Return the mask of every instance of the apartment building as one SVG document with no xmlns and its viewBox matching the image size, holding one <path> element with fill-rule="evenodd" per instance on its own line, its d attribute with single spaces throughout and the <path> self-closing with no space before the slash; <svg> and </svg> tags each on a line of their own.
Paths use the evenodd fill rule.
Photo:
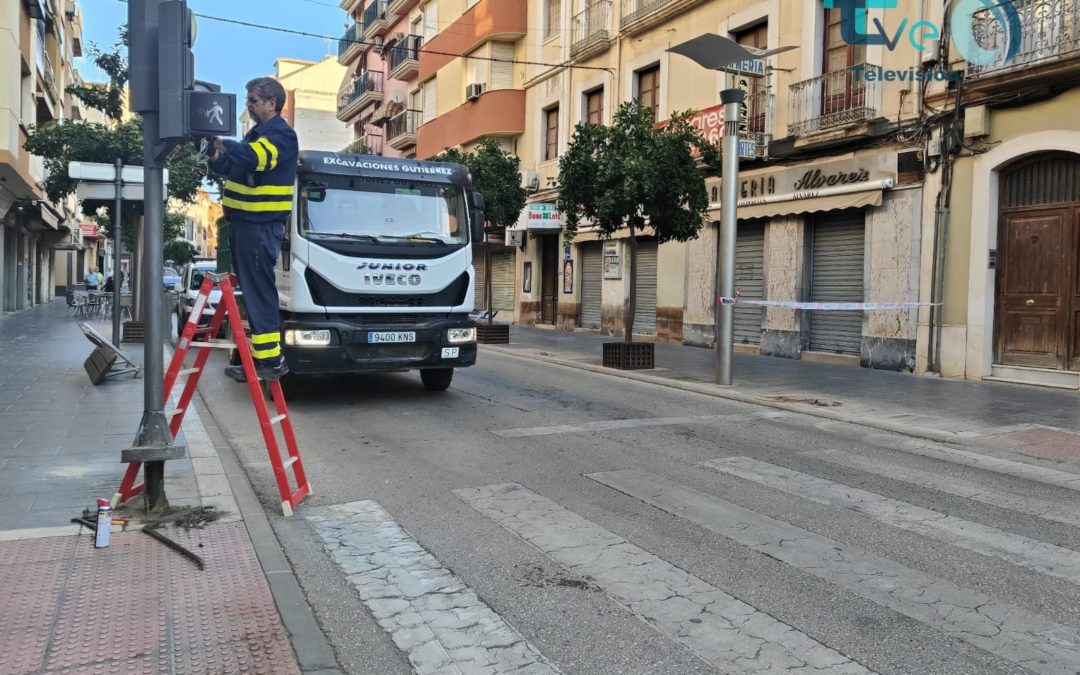
<svg viewBox="0 0 1080 675">
<path fill-rule="evenodd" d="M 415 86 L 419 63 L 419 50 L 426 36 L 434 33 L 437 23 L 435 9 L 426 17 L 417 8 L 420 0 L 342 0 L 341 7 L 349 14 L 346 29 L 339 43 L 338 62 L 348 68 L 339 92 L 337 118 L 349 127 L 352 140 L 345 150 L 349 152 L 392 157 L 416 156 L 416 133 L 421 121 L 421 97 Z"/>
<path fill-rule="evenodd" d="M 1075 389 L 1080 388 L 1080 128 L 1076 112 L 1080 107 L 1080 2 L 1069 0 L 1054 3 L 1013 0 L 1019 31 L 1007 31 L 988 10 L 974 13 L 972 33 L 992 57 L 974 63 L 965 61 L 964 45 L 951 45 L 946 59 L 964 74 L 964 87 L 941 92 L 930 100 L 935 107 L 959 107 L 956 127 L 964 145 L 947 173 L 951 202 L 937 213 L 934 230 L 939 237 L 927 236 L 923 248 L 923 295 L 939 299 L 943 309 L 935 322 L 921 321 L 920 344 L 926 344 L 928 367 L 947 376 L 994 379 Z"/>
<path fill-rule="evenodd" d="M 77 119 L 80 114 L 78 102 L 65 92 L 66 87 L 78 81 L 73 59 L 82 55 L 82 24 L 79 4 L 73 0 L 13 0 L 0 4 L 0 312 L 14 311 L 51 300 L 56 288 L 55 250 L 68 248 L 83 250 L 81 232 L 75 223 L 76 209 L 73 201 L 55 204 L 48 200 L 41 187 L 45 176 L 43 160 L 23 150 L 29 127 L 63 119 Z"/>
<path fill-rule="evenodd" d="M 907 40 L 893 48 L 846 45 L 839 29 L 839 10 L 826 9 L 821 2 L 658 0 L 528 0 L 528 23 L 541 29 L 525 54 L 526 119 L 518 150 L 531 194 L 521 221 L 519 274 L 530 282 L 519 287 L 519 321 L 619 333 L 630 281 L 625 271 L 626 235 L 604 243 L 585 227 L 570 247 L 564 244 L 551 183 L 577 123 L 607 123 L 620 103 L 633 100 L 652 109 L 659 124 L 677 110 L 699 110 L 693 121 L 706 137 L 718 141 L 723 132 L 719 90 L 738 85 L 749 93 L 741 133 L 736 283 L 742 298 L 826 302 L 909 302 L 919 300 L 919 268 L 924 206 L 921 145 L 900 132 L 917 116 L 921 100 L 913 84 L 875 76 L 883 70 L 919 68 L 921 55 Z M 742 351 L 789 358 L 816 359 L 908 371 L 916 366 L 917 311 L 906 309 L 837 312 L 737 306 L 736 341 Z M 707 181 L 712 198 L 711 219 L 696 241 L 658 244 L 647 232 L 639 236 L 634 334 L 707 347 L 713 344 L 720 178 Z M 796 45 L 797 49 L 752 64 L 737 78 L 704 69 L 667 48 L 710 31 L 756 48 Z M 900 0 L 897 10 L 869 10 L 871 20 L 919 15 L 918 2 Z"/>
<path fill-rule="evenodd" d="M 169 202 L 169 210 L 181 213 L 185 216 L 185 224 L 182 238 L 193 245 L 198 256 L 215 257 L 217 252 L 218 222 L 223 216 L 223 208 L 220 202 L 214 200 L 209 193 L 200 188 L 196 190 L 195 198 L 189 203 L 180 202 L 174 199 Z"/>
<path fill-rule="evenodd" d="M 281 114 L 297 133 L 300 148 L 308 150 L 338 151 L 353 141 L 352 130 L 343 127 L 337 117 L 338 92 L 346 70 L 332 55 L 317 61 L 283 58 L 275 59 L 273 77 L 279 81 L 285 90 L 286 99 Z M 240 116 L 241 126 L 245 134 L 253 125 L 246 108 Z"/>
</svg>

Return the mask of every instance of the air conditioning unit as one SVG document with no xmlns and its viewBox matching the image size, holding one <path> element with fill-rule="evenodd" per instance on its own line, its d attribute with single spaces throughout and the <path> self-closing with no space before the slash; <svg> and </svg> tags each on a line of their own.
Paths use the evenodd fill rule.
<svg viewBox="0 0 1080 675">
<path fill-rule="evenodd" d="M 485 88 L 485 83 L 469 83 L 466 88 L 466 98 L 469 100 L 475 100 L 482 94 Z"/>
</svg>

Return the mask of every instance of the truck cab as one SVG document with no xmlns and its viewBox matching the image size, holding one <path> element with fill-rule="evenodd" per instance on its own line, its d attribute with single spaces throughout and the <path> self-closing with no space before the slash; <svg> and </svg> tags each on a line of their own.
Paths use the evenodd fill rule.
<svg viewBox="0 0 1080 675">
<path fill-rule="evenodd" d="M 475 322 L 470 314 L 474 304 L 475 275 L 471 242 L 483 240 L 484 202 L 462 165 L 325 152 L 301 151 L 293 211 L 287 225 L 276 273 L 282 319 L 283 353 L 292 374 L 353 373 L 418 370 L 426 389 L 440 391 L 449 387 L 455 369 L 474 365 L 477 353 Z"/>
</svg>

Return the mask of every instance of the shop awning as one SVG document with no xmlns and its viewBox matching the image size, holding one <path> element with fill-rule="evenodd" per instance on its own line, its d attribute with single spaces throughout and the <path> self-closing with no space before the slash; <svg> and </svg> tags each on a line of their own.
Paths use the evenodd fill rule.
<svg viewBox="0 0 1080 675">
<path fill-rule="evenodd" d="M 738 219 L 766 218 L 808 213 L 814 213 L 870 206 L 879 206 L 882 202 L 882 191 L 892 187 L 894 182 L 891 178 L 881 180 L 791 193 L 772 195 L 760 198 L 739 200 Z M 713 220 L 721 220 L 721 205 L 713 202 L 709 209 L 709 217 Z"/>
</svg>

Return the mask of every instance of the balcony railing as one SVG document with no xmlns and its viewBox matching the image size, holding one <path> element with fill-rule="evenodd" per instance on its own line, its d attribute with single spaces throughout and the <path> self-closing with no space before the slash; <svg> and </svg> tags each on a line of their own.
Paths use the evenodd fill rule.
<svg viewBox="0 0 1080 675">
<path fill-rule="evenodd" d="M 766 148 L 772 137 L 773 95 L 769 89 L 762 89 L 749 95 L 745 101 L 746 117 L 746 131 L 740 135 L 746 139 L 751 141 L 759 148 Z"/>
<path fill-rule="evenodd" d="M 363 14 L 363 25 L 364 35 L 370 37 L 373 35 L 382 35 L 389 27 L 389 23 L 387 15 L 387 4 L 386 0 L 374 0 L 365 10 Z"/>
<path fill-rule="evenodd" d="M 788 134 L 800 136 L 871 120 L 878 116 L 879 87 L 881 71 L 878 66 L 862 64 L 843 69 L 829 72 L 819 76 L 790 85 Z M 873 69 L 877 75 L 871 79 L 865 75 Z"/>
<path fill-rule="evenodd" d="M 392 79 L 405 80 L 409 79 L 416 74 L 418 67 L 419 50 L 423 43 L 423 37 L 416 35 L 409 35 L 397 42 L 391 51 L 390 60 L 391 67 L 390 74 Z"/>
<path fill-rule="evenodd" d="M 337 118 L 343 120 L 348 119 L 372 102 L 382 101 L 383 95 L 383 73 L 375 71 L 365 71 L 339 92 L 338 113 Z"/>
<path fill-rule="evenodd" d="M 599 0 L 594 2 L 585 9 L 574 16 L 572 20 L 572 40 L 570 48 L 570 56 L 577 56 L 583 53 L 595 51 L 607 45 L 610 38 L 611 14 L 612 0 Z"/>
<path fill-rule="evenodd" d="M 974 77 L 989 75 L 1028 67 L 1080 51 L 1080 0 L 1018 0 L 1012 3 L 1020 20 L 1020 46 L 1014 56 L 1005 62 L 1004 58 L 1011 35 L 989 8 L 974 13 L 972 20 L 972 31 L 975 39 L 980 47 L 998 55 L 998 60 L 987 65 L 967 64 L 967 76 Z"/>
<path fill-rule="evenodd" d="M 347 154 L 382 155 L 382 148 L 383 140 L 382 136 L 372 135 L 365 135 L 346 146 L 341 152 Z"/>
<path fill-rule="evenodd" d="M 389 119 L 387 137 L 390 145 L 399 151 L 416 144 L 416 134 L 422 119 L 422 110 L 406 110 Z"/>
<path fill-rule="evenodd" d="M 359 53 L 363 36 L 362 35 L 363 30 L 361 25 L 354 23 L 345 32 L 339 40 L 338 53 L 338 62 L 344 64 L 348 63 L 352 56 Z"/>
</svg>

